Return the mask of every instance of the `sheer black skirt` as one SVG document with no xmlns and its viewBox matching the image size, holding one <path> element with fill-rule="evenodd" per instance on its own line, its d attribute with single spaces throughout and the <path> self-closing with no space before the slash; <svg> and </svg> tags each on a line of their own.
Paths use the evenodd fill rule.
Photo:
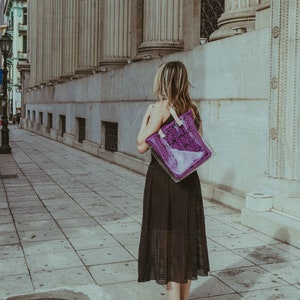
<svg viewBox="0 0 300 300">
<path fill-rule="evenodd" d="M 195 279 L 199 276 L 206 276 L 209 271 L 209 266 L 207 246 L 203 205 L 200 182 L 196 171 L 179 183 L 175 183 L 163 169 L 153 156 L 147 173 L 144 194 L 143 216 L 139 249 L 138 266 L 138 282 L 153 280 L 160 284 L 166 284 L 170 281 L 181 283 L 185 283 L 189 280 Z"/>
</svg>

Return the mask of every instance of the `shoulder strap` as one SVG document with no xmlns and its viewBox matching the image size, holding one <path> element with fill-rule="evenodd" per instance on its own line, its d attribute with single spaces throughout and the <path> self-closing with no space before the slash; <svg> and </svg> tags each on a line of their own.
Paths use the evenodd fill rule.
<svg viewBox="0 0 300 300">
<path fill-rule="evenodd" d="M 171 114 L 176 122 L 178 126 L 182 126 L 183 124 L 183 123 L 179 117 L 178 116 L 175 110 L 172 106 L 169 106 L 169 110 Z"/>
</svg>

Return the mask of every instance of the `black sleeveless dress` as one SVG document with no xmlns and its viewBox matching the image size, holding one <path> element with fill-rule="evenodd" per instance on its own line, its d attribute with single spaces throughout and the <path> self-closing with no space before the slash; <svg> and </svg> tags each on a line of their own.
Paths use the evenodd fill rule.
<svg viewBox="0 0 300 300">
<path fill-rule="evenodd" d="M 203 205 L 201 189 L 199 178 L 197 172 L 191 174 L 180 182 L 176 184 L 152 155 L 152 159 L 147 172 L 144 191 L 143 216 L 139 249 L 138 264 L 138 282 L 142 282 L 153 280 L 160 284 L 166 284 L 170 281 L 180 283 L 185 283 L 189 280 L 197 279 L 197 276 L 207 276 L 209 271 L 209 266 L 205 226 Z M 164 124 L 171 122 L 173 119 L 171 115 Z"/>
</svg>

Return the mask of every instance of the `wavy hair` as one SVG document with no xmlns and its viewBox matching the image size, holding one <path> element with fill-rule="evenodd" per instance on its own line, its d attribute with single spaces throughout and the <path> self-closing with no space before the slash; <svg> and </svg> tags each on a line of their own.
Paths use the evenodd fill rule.
<svg viewBox="0 0 300 300">
<path fill-rule="evenodd" d="M 186 68 L 182 62 L 178 61 L 173 61 L 162 64 L 158 70 L 154 80 L 153 91 L 154 95 L 158 97 L 159 100 L 168 100 L 169 104 L 173 106 L 179 116 L 184 113 L 190 109 L 192 109 L 194 113 L 196 118 L 201 122 L 200 115 L 196 105 L 192 101 L 189 94 L 189 85 L 188 76 Z"/>
</svg>

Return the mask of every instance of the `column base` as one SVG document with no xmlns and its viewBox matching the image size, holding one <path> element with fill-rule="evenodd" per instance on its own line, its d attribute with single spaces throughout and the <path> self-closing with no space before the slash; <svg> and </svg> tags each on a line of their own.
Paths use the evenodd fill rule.
<svg viewBox="0 0 300 300">
<path fill-rule="evenodd" d="M 104 72 L 115 69 L 121 68 L 129 63 L 127 58 L 107 58 L 105 59 L 104 59 L 99 62 L 99 66 L 96 70 L 96 72 Z"/>
<path fill-rule="evenodd" d="M 65 74 L 67 75 L 62 75 L 60 76 L 58 81 L 56 82 L 60 83 L 63 83 L 67 81 L 71 80 L 71 78 L 76 74 Z"/>
<path fill-rule="evenodd" d="M 4 119 L 3 120 L 3 126 L 1 130 L 1 141 L 0 154 L 10 154 L 11 152 L 11 147 L 9 145 L 9 129 L 7 127 L 8 122 L 6 118 Z"/>
<path fill-rule="evenodd" d="M 255 20 L 256 10 L 247 10 L 245 11 L 240 11 L 228 13 L 224 13 L 218 20 L 218 25 L 219 29 L 218 29 L 209 36 L 209 41 L 212 41 L 229 37 L 239 34 L 249 32 L 255 30 Z"/>
<path fill-rule="evenodd" d="M 80 68 L 79 68 L 75 70 L 75 74 L 82 75 L 90 75 L 94 73 L 96 68 L 97 67 L 82 67 Z"/>
<path fill-rule="evenodd" d="M 184 46 L 182 41 L 178 41 L 180 42 L 145 42 L 143 43 L 139 46 L 138 51 L 139 55 L 143 56 L 147 56 L 147 55 L 151 56 L 150 58 L 154 57 L 158 57 L 185 50 L 184 49 Z"/>
<path fill-rule="evenodd" d="M 254 22 L 248 21 L 250 22 L 244 22 L 238 23 L 228 24 L 225 26 L 212 33 L 209 38 L 209 41 L 213 41 L 221 39 L 230 37 L 248 32 L 252 31 L 255 29 L 255 25 Z"/>
</svg>

